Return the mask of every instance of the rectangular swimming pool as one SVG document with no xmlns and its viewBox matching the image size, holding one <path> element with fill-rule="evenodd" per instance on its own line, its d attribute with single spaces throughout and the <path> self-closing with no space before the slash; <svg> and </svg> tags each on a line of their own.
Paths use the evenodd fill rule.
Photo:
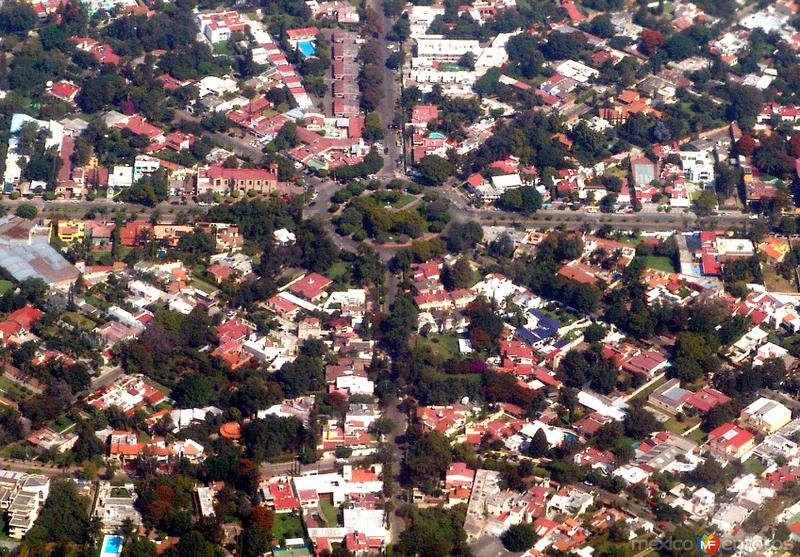
<svg viewBox="0 0 800 557">
<path fill-rule="evenodd" d="M 313 41 L 308 40 L 304 41 L 298 42 L 298 47 L 303 56 L 307 57 L 316 55 L 316 49 Z"/>
<path fill-rule="evenodd" d="M 100 557 L 116 557 L 120 555 L 123 541 L 123 537 L 107 535 L 104 538 L 101 550 Z"/>
</svg>

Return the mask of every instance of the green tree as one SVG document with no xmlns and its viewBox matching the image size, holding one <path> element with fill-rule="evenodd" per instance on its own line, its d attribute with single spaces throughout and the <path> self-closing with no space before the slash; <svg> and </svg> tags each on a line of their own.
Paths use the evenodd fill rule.
<svg viewBox="0 0 800 557">
<path fill-rule="evenodd" d="M 21 38 L 24 38 L 30 30 L 34 28 L 38 21 L 38 17 L 30 4 L 16 1 L 7 1 L 0 8 L 0 35 L 16 35 Z"/>
<path fill-rule="evenodd" d="M 427 183 L 438 186 L 447 181 L 452 174 L 454 170 L 452 163 L 446 159 L 437 155 L 427 155 L 421 159 L 418 165 L 419 172 Z"/>
<path fill-rule="evenodd" d="M 366 115 L 364 123 L 364 129 L 362 133 L 363 136 L 366 141 L 378 141 L 383 139 L 386 133 L 386 130 L 381 120 L 380 115 L 376 112 L 371 112 Z"/>
<path fill-rule="evenodd" d="M 454 253 L 462 252 L 475 247 L 483 238 L 483 230 L 481 225 L 473 220 L 465 223 L 457 223 L 453 222 L 448 228 L 443 235 L 447 245 L 448 250 Z"/>
<path fill-rule="evenodd" d="M 425 509 L 412 509 L 410 525 L 401 535 L 395 551 L 399 555 L 409 557 L 468 557 L 470 553 L 463 527 L 465 512 L 465 506 L 461 505 L 450 509 L 444 509 L 440 507 Z"/>
<path fill-rule="evenodd" d="M 405 473 L 410 485 L 418 486 L 428 493 L 432 493 L 438 485 L 439 481 L 443 476 L 452 460 L 449 440 L 443 435 L 435 430 L 418 435 L 411 440 L 405 462 Z"/>
<path fill-rule="evenodd" d="M 448 290 L 452 290 L 465 288 L 469 288 L 474 282 L 474 273 L 469 261 L 466 257 L 460 257 L 456 262 L 449 266 L 446 266 L 443 272 L 442 282 Z"/>
<path fill-rule="evenodd" d="M 605 330 L 603 326 L 597 323 L 593 323 L 583 331 L 584 336 L 584 340 L 589 343 L 597 342 L 605 338 L 606 334 Z"/>
<path fill-rule="evenodd" d="M 78 493 L 77 484 L 69 479 L 54 479 L 51 483 L 49 495 L 44 507 L 35 524 L 27 536 L 32 539 L 53 542 L 73 543 L 86 546 L 90 545 L 94 542 L 96 533 L 94 523 L 88 513 L 88 501 Z"/>
<path fill-rule="evenodd" d="M 624 421 L 624 425 L 626 434 L 633 439 L 639 439 L 643 438 L 659 428 L 659 423 L 653 414 L 644 408 L 643 402 L 639 400 L 631 403 Z"/>
<path fill-rule="evenodd" d="M 763 103 L 763 95 L 759 89 L 749 86 L 733 85 L 728 88 L 730 99 L 730 104 L 728 107 L 728 116 L 733 120 L 740 120 L 747 128 L 752 127 L 756 116 L 760 110 Z"/>
<path fill-rule="evenodd" d="M 157 546 L 147 538 L 138 536 L 135 536 L 131 539 L 127 540 L 123 546 L 122 557 L 157 557 Z"/>
<path fill-rule="evenodd" d="M 535 458 L 539 458 L 545 455 L 549 449 L 549 444 L 544 430 L 540 428 L 534 435 L 530 443 L 528 450 L 529 455 Z M 514 551 L 522 551 L 520 550 L 511 550 Z"/>
<path fill-rule="evenodd" d="M 179 408 L 193 408 L 202 407 L 210 404 L 213 394 L 213 383 L 212 379 L 206 376 L 196 374 L 192 374 L 183 377 L 171 392 L 171 397 Z"/>
<path fill-rule="evenodd" d="M 542 197 L 534 187 L 526 186 L 521 187 L 507 190 L 501 195 L 498 204 L 505 210 L 526 214 L 530 214 L 534 213 L 542 207 Z"/>
<path fill-rule="evenodd" d="M 193 530 L 187 534 L 182 536 L 175 547 L 174 553 L 176 557 L 214 557 L 216 553 L 215 547 L 205 539 L 201 533 L 195 530 Z"/>
<path fill-rule="evenodd" d="M 34 219 L 38 215 L 38 211 L 36 207 L 32 205 L 26 204 L 22 204 L 17 207 L 15 212 L 16 216 L 27 219 Z"/>
<path fill-rule="evenodd" d="M 718 201 L 716 193 L 710 189 L 704 189 L 700 194 L 695 202 L 698 215 L 702 216 L 706 216 L 714 212 L 717 208 Z"/>
<path fill-rule="evenodd" d="M 538 537 L 529 523 L 520 523 L 510 527 L 501 535 L 501 541 L 506 549 L 513 552 L 519 552 L 526 551 L 532 547 L 536 541 Z"/>
<path fill-rule="evenodd" d="M 242 555 L 245 557 L 260 557 L 269 549 L 271 539 L 270 532 L 265 528 L 257 524 L 253 524 L 246 528 L 242 537 Z"/>
</svg>

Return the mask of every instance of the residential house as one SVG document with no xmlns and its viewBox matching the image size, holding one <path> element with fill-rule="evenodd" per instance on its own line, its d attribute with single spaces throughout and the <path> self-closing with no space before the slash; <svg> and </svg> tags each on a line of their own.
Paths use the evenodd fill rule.
<svg viewBox="0 0 800 557">
<path fill-rule="evenodd" d="M 705 446 L 714 456 L 726 460 L 739 460 L 743 461 L 747 459 L 755 445 L 755 438 L 753 434 L 748 431 L 729 422 L 722 425 L 716 428 L 709 433 L 707 442 Z"/>
<path fill-rule="evenodd" d="M 768 398 L 763 397 L 758 399 L 743 409 L 740 416 L 740 423 L 743 427 L 755 430 L 760 433 L 768 435 L 776 432 L 791 421 L 792 417 L 791 410 L 781 403 Z"/>
</svg>

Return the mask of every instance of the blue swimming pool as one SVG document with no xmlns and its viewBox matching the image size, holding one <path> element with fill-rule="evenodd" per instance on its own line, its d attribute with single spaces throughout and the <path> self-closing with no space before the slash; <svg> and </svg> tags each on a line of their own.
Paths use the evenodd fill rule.
<svg viewBox="0 0 800 557">
<path fill-rule="evenodd" d="M 442 133 L 436 132 L 431 132 L 428 137 L 430 138 L 437 139 L 444 139 L 445 137 Z"/>
<path fill-rule="evenodd" d="M 313 41 L 307 40 L 309 41 L 302 41 L 298 43 L 298 47 L 301 52 L 305 57 L 314 56 L 316 55 L 316 49 Z"/>
<path fill-rule="evenodd" d="M 123 539 L 121 536 L 113 536 L 107 535 L 104 539 L 100 555 L 102 557 L 115 557 L 121 554 L 121 550 Z"/>
</svg>

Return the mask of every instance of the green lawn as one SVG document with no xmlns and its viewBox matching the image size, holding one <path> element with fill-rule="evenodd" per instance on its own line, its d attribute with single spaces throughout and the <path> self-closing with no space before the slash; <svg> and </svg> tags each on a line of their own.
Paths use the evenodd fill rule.
<svg viewBox="0 0 800 557">
<path fill-rule="evenodd" d="M 434 372 L 431 377 L 434 380 L 447 380 L 451 379 L 468 384 L 470 388 L 479 388 L 482 380 L 482 374 L 478 373 L 462 374 L 448 374 L 444 372 Z"/>
<path fill-rule="evenodd" d="M 216 287 L 205 281 L 197 278 L 193 278 L 190 283 L 190 285 L 208 294 L 212 293 L 218 290 Z"/>
<path fill-rule="evenodd" d="M 770 265 L 766 264 L 762 264 L 762 273 L 765 287 L 770 291 L 787 292 L 796 292 L 797 290 L 793 282 L 785 279 Z"/>
<path fill-rule="evenodd" d="M 674 273 L 677 272 L 673 265 L 672 261 L 669 257 L 649 255 L 650 256 L 643 256 L 642 258 L 646 267 L 670 273 Z"/>
<path fill-rule="evenodd" d="M 69 324 L 79 328 L 85 331 L 92 331 L 95 327 L 95 322 L 79 312 L 67 312 L 62 316 L 62 320 Z"/>
<path fill-rule="evenodd" d="M 765 466 L 756 458 L 750 457 L 744 464 L 744 469 L 748 472 L 753 474 L 759 476 L 764 472 Z"/>
<path fill-rule="evenodd" d="M 235 53 L 227 42 L 220 42 L 213 45 L 214 50 L 216 53 L 228 56 L 233 56 Z"/>
<path fill-rule="evenodd" d="M 325 519 L 328 524 L 328 526 L 332 527 L 338 524 L 338 509 L 332 505 L 329 501 L 325 500 L 320 500 L 320 506 L 322 511 Z"/>
<path fill-rule="evenodd" d="M 398 199 L 390 204 L 394 209 L 400 209 L 406 206 L 412 202 L 416 197 L 406 193 L 403 193 Z"/>
<path fill-rule="evenodd" d="M 674 433 L 679 434 L 683 434 L 687 430 L 697 425 L 700 421 L 700 417 L 685 418 L 683 422 L 678 421 L 675 417 L 671 417 L 664 425 L 665 429 Z"/>
<path fill-rule="evenodd" d="M 668 380 L 664 377 L 663 377 L 652 384 L 648 387 L 637 394 L 633 399 L 644 399 L 646 400 L 649 395 L 656 389 L 665 383 Z"/>
<path fill-rule="evenodd" d="M 304 537 L 304 532 L 302 523 L 299 517 L 286 513 L 276 514 L 272 531 L 273 538 L 275 538 L 281 543 L 288 538 L 300 538 Z"/>
<path fill-rule="evenodd" d="M 51 429 L 57 433 L 61 433 L 75 425 L 70 419 L 65 416 L 61 416 L 53 422 L 50 426 Z"/>
<path fill-rule="evenodd" d="M 107 311 L 111 304 L 105 301 L 91 295 L 87 294 L 83 297 L 88 303 L 103 311 Z"/>
<path fill-rule="evenodd" d="M 334 263 L 331 266 L 325 273 L 327 277 L 334 281 L 341 279 L 347 271 L 349 264 L 344 261 L 339 260 Z"/>
<path fill-rule="evenodd" d="M 13 401 L 18 403 L 27 399 L 33 395 L 32 391 L 10 379 L 0 375 L 0 395 Z"/>
<path fill-rule="evenodd" d="M 112 497 L 125 498 L 130 497 L 130 493 L 127 488 L 121 487 L 112 487 L 111 494 Z"/>
<path fill-rule="evenodd" d="M 706 438 L 706 433 L 699 428 L 688 434 L 689 438 L 698 443 L 704 443 Z"/>
<path fill-rule="evenodd" d="M 13 283 L 11 281 L 2 279 L 1 281 L 0 279 L 0 295 L 3 295 L 13 287 Z"/>
<path fill-rule="evenodd" d="M 458 340 L 454 335 L 446 334 L 434 333 L 425 338 L 420 336 L 420 342 L 423 342 L 429 345 L 433 351 L 445 360 L 459 357 Z"/>
</svg>

